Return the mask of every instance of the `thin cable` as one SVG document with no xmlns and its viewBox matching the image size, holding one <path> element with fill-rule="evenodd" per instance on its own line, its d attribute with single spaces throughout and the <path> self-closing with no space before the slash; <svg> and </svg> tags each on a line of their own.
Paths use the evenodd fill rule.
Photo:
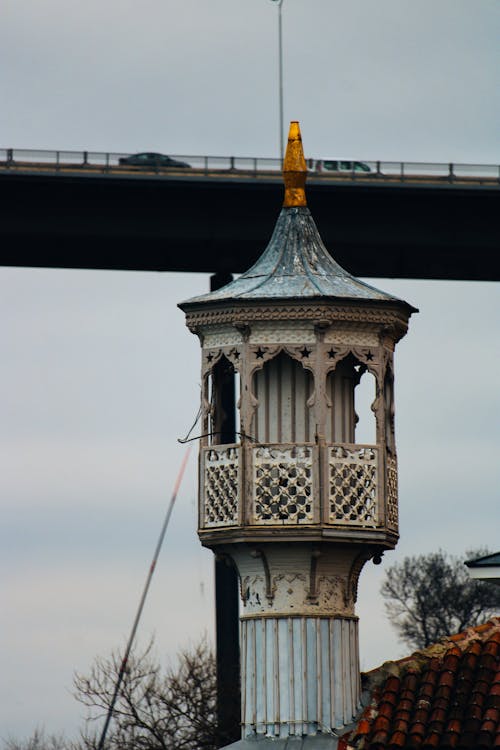
<svg viewBox="0 0 500 750">
<path fill-rule="evenodd" d="M 112 717 L 114 708 L 127 666 L 128 660 L 148 591 L 156 565 L 166 531 L 188 460 L 191 448 L 188 447 L 181 464 L 167 511 L 149 570 L 145 585 L 129 639 L 126 648 L 125 654 L 121 663 L 119 672 L 115 688 L 98 745 L 98 750 L 103 750 L 108 728 Z"/>
<path fill-rule="evenodd" d="M 194 421 L 192 425 L 184 439 L 178 439 L 178 442 L 183 443 L 189 442 L 189 440 L 188 439 L 201 416 L 202 412 L 202 403 L 200 399 L 200 405 Z"/>
<path fill-rule="evenodd" d="M 183 439 L 177 437 L 177 441 L 181 444 L 184 444 L 198 440 L 207 437 L 211 437 L 222 434 L 220 431 L 218 432 L 211 432 L 190 438 L 187 437 Z M 252 442 L 258 443 L 256 438 L 246 433 L 240 432 L 235 432 L 234 434 L 248 439 Z M 218 443 L 211 447 L 217 448 Z"/>
</svg>

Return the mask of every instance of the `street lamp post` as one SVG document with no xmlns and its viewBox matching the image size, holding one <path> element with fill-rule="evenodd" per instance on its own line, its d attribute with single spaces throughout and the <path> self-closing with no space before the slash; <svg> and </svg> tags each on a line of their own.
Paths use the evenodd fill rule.
<svg viewBox="0 0 500 750">
<path fill-rule="evenodd" d="M 278 5 L 278 55 L 279 59 L 278 63 L 279 69 L 279 136 L 280 158 L 282 161 L 284 154 L 284 147 L 283 96 L 283 56 L 282 33 L 282 10 L 283 0 L 271 0 Z"/>
</svg>

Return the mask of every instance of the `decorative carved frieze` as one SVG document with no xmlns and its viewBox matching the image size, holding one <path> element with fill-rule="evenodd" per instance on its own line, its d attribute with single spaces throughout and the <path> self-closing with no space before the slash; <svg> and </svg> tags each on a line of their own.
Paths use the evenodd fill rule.
<svg viewBox="0 0 500 750">
<path fill-rule="evenodd" d="M 259 321 L 253 324 L 251 330 L 249 340 L 250 344 L 279 344 L 283 343 L 288 344 L 312 344 L 316 343 L 316 337 L 313 324 L 305 325 L 303 321 L 288 320 L 281 323 Z"/>
<path fill-rule="evenodd" d="M 350 584 L 352 570 L 360 552 L 354 544 L 338 550 L 329 545 L 323 545 L 320 550 L 309 544 L 298 541 L 293 545 L 293 552 L 289 545 L 281 545 L 268 549 L 268 553 L 245 546 L 227 547 L 241 575 L 240 586 L 243 616 L 248 617 L 261 613 L 267 615 L 279 615 L 306 612 L 312 616 L 352 616 L 354 612 L 354 601 Z M 317 572 L 311 563 L 319 556 L 321 562 Z M 364 560 L 371 556 L 369 551 Z"/>
<path fill-rule="evenodd" d="M 333 327 L 325 331 L 324 342 L 329 345 L 333 344 L 353 346 L 363 346 L 376 347 L 380 345 L 377 327 L 371 330 L 367 330 L 363 327 L 341 329 Z"/>
<path fill-rule="evenodd" d="M 263 611 L 266 607 L 266 583 L 263 575 L 257 574 L 252 576 L 246 576 L 241 579 L 240 586 L 241 600 L 246 611 Z"/>
<path fill-rule="evenodd" d="M 227 326 L 228 327 L 217 327 L 206 332 L 203 337 L 203 348 L 234 346 L 241 346 L 243 342 L 243 336 L 236 328 Z"/>
<path fill-rule="evenodd" d="M 357 305 L 305 304 L 296 305 L 292 303 L 284 305 L 269 305 L 247 306 L 237 304 L 209 309 L 192 310 L 186 311 L 186 323 L 192 332 L 205 334 L 205 327 L 219 326 L 223 324 L 236 324 L 240 326 L 248 323 L 253 327 L 259 321 L 310 321 L 314 322 L 324 320 L 331 322 L 345 321 L 370 327 L 374 324 L 384 327 L 384 338 L 388 338 L 391 342 L 396 342 L 406 333 L 408 326 L 407 314 L 398 306 L 388 309 L 373 305 L 361 306 Z"/>
</svg>

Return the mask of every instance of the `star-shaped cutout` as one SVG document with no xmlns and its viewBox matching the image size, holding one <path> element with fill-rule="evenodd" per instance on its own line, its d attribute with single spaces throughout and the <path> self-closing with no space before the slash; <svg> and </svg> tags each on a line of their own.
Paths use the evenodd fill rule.
<svg viewBox="0 0 500 750">
<path fill-rule="evenodd" d="M 207 361 L 210 362 L 214 359 L 214 355 L 211 353 L 210 352 L 207 356 Z"/>
<path fill-rule="evenodd" d="M 303 350 L 300 351 L 302 358 L 308 358 L 310 353 L 311 353 L 311 350 L 307 349 L 308 348 L 304 346 Z"/>
<path fill-rule="evenodd" d="M 368 351 L 368 353 L 366 355 L 366 360 L 368 361 L 372 361 L 374 359 L 374 355 L 370 352 L 372 351 Z"/>
<path fill-rule="evenodd" d="M 233 352 L 233 356 L 235 359 L 239 359 L 240 355 L 239 351 L 235 350 Z"/>
<path fill-rule="evenodd" d="M 334 359 L 337 353 L 333 348 L 328 351 L 328 356 L 330 359 Z"/>
<path fill-rule="evenodd" d="M 255 352 L 257 358 L 263 358 L 265 351 L 263 350 L 259 347 Z"/>
</svg>

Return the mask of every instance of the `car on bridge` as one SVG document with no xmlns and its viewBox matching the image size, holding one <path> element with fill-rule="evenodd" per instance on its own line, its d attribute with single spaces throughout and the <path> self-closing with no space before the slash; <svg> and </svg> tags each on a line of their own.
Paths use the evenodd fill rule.
<svg viewBox="0 0 500 750">
<path fill-rule="evenodd" d="M 308 165 L 310 170 L 317 172 L 322 172 L 346 174 L 359 173 L 368 173 L 372 171 L 369 165 L 363 162 L 356 161 L 336 160 L 316 160 L 310 159 Z"/>
<path fill-rule="evenodd" d="M 173 168 L 191 168 L 188 163 L 176 160 L 166 155 L 152 152 L 136 153 L 126 157 L 121 157 L 118 161 L 119 165 L 126 166 L 126 165 L 144 167 L 152 167 L 156 168 L 160 167 Z"/>
</svg>

